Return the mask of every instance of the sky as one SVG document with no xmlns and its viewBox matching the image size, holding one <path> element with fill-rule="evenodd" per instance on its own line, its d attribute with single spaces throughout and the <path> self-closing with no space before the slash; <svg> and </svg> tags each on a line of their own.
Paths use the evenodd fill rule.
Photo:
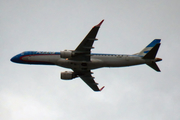
<svg viewBox="0 0 180 120">
<path fill-rule="evenodd" d="M 0 120 L 57 120 L 61 119 L 66 120 L 98 120 L 164 120 L 180 120 L 180 86 L 180 78 L 179 71 L 180 67 L 178 54 L 180 42 L 180 23 L 179 25 L 180 17 L 180 0 L 100 0 L 43 0 L 0 0 L 0 69 Z M 30 50 L 39 51 L 60 51 L 66 49 L 72 50 L 76 48 L 93 26 L 99 23 L 103 19 L 105 20 L 99 30 L 97 37 L 99 40 L 94 43 L 93 53 L 104 53 L 133 54 L 139 52 L 154 39 L 162 39 L 160 48 L 157 56 L 164 60 L 157 63 L 162 72 L 157 72 L 146 65 L 120 68 L 105 68 L 93 70 L 96 82 L 98 82 L 100 87 L 105 86 L 102 92 L 94 92 L 79 78 L 69 81 L 64 81 L 60 79 L 60 72 L 68 70 L 57 66 L 44 66 L 15 64 L 10 61 L 11 57 L 21 52 Z"/>
</svg>

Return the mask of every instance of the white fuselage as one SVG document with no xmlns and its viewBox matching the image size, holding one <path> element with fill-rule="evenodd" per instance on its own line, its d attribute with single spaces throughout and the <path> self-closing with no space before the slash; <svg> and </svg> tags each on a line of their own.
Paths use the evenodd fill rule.
<svg viewBox="0 0 180 120">
<path fill-rule="evenodd" d="M 26 61 L 27 64 L 33 64 L 33 62 L 38 62 L 43 64 L 44 63 L 49 63 L 63 67 L 68 68 L 75 70 L 81 70 L 85 69 L 86 70 L 95 69 L 103 67 L 119 67 L 135 65 L 147 63 L 149 61 L 142 59 L 142 57 L 135 55 L 128 55 L 110 54 L 92 54 L 91 57 L 91 61 L 76 61 L 63 58 L 60 57 L 60 54 L 39 54 L 41 55 L 36 54 L 34 55 L 26 55 L 21 57 L 21 60 Z"/>
</svg>

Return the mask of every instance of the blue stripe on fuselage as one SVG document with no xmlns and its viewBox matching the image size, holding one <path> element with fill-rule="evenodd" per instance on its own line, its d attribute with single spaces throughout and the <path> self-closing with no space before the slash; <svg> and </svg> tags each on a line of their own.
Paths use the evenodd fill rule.
<svg viewBox="0 0 180 120">
<path fill-rule="evenodd" d="M 46 51 L 48 52 L 40 51 L 27 51 L 20 53 L 23 55 L 52 55 L 50 54 L 55 55 L 53 54 L 59 55 L 61 53 L 59 52 L 50 52 Z"/>
</svg>

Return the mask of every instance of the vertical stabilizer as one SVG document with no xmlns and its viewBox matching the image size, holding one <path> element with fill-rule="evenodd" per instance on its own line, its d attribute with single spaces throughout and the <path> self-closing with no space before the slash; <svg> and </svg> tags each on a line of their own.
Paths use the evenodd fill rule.
<svg viewBox="0 0 180 120">
<path fill-rule="evenodd" d="M 144 57 L 150 50 L 151 52 L 151 48 L 152 49 L 158 44 L 160 44 L 161 39 L 155 39 L 147 46 L 139 53 L 138 54 L 138 55 Z"/>
<path fill-rule="evenodd" d="M 144 57 L 143 55 L 143 59 L 155 59 L 157 53 L 160 46 L 160 43 L 157 43 L 147 54 L 146 53 Z"/>
</svg>

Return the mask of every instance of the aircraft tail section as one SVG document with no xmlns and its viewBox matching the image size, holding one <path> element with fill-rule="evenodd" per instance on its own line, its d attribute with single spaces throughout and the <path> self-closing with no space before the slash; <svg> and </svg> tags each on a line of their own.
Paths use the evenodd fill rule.
<svg viewBox="0 0 180 120">
<path fill-rule="evenodd" d="M 160 41 L 161 41 L 161 39 L 156 39 L 151 42 L 148 46 L 145 47 L 140 53 L 138 53 L 139 56 L 145 57 L 147 53 L 148 54 L 148 53 L 150 54 L 149 52 L 154 48 L 155 49 L 154 47 L 155 47 L 155 46 L 158 48 L 159 48 L 159 46 L 156 46 L 158 44 L 160 45 Z M 156 53 L 157 53 L 158 49 L 157 49 Z M 154 51 L 153 53 L 155 53 Z M 151 52 L 152 53 L 152 52 Z M 155 54 L 156 55 L 156 54 Z M 151 57 L 152 57 L 152 56 Z"/>
<path fill-rule="evenodd" d="M 150 51 L 143 56 L 143 59 L 155 59 L 157 53 L 160 46 L 160 43 L 157 43 Z"/>
<path fill-rule="evenodd" d="M 155 62 L 150 62 L 152 63 L 147 63 L 147 65 L 158 72 L 161 72 L 158 66 Z"/>
<path fill-rule="evenodd" d="M 156 63 L 157 62 L 163 60 L 160 58 L 156 58 L 156 55 L 159 49 L 161 42 L 160 44 L 161 39 L 156 39 L 154 40 L 146 47 L 139 53 L 137 54 L 140 56 L 144 59 L 153 60 L 150 62 L 146 63 L 148 66 L 157 71 L 160 72 L 160 70 Z"/>
</svg>

